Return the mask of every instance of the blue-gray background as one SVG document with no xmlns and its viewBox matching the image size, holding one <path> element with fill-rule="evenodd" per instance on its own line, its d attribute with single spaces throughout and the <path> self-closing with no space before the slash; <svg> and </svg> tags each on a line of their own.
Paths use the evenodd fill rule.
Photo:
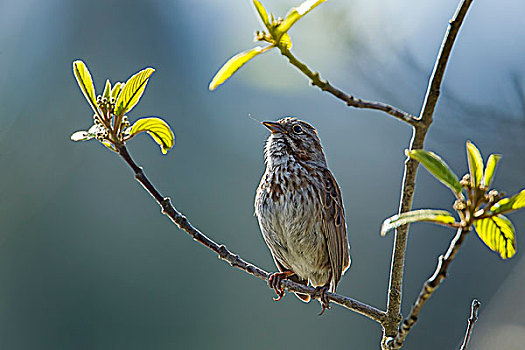
<svg viewBox="0 0 525 350">
<path fill-rule="evenodd" d="M 70 71 L 73 59 L 86 61 L 100 94 L 105 78 L 120 82 L 147 65 L 157 68 L 140 103 L 129 115 L 131 120 L 155 114 L 168 121 L 177 134 L 177 146 L 165 157 L 145 134 L 132 141 L 129 149 L 154 182 L 199 229 L 247 259 L 270 271 L 275 269 L 252 213 L 254 192 L 264 168 L 262 150 L 267 131 L 247 116 L 273 120 L 285 115 L 297 115 L 317 126 L 331 167 L 342 189 L 349 225 L 353 264 L 339 285 L 339 292 L 384 309 L 393 236 L 379 237 L 380 222 L 397 211 L 405 150 L 411 130 L 385 114 L 348 108 L 334 98 L 309 86 L 307 80 L 274 51 L 257 58 L 212 94 L 206 88 L 216 70 L 234 53 L 253 46 L 252 33 L 261 27 L 250 0 L 138 1 L 3 0 L 0 4 L 0 158 L 2 173 L 0 188 L 0 348 L 5 349 L 278 349 L 341 348 L 377 349 L 381 330 L 374 322 L 336 306 L 320 318 L 318 303 L 304 304 L 288 294 L 280 303 L 272 302 L 273 293 L 261 281 L 231 268 L 175 228 L 138 184 L 127 167 L 117 156 L 95 142 L 75 143 L 68 140 L 72 132 L 90 127 L 91 112 Z M 473 140 L 484 153 L 504 154 L 494 185 L 510 194 L 525 186 L 523 149 L 525 145 L 523 13 L 525 5 L 517 0 L 499 2 L 475 0 L 452 54 L 441 98 L 426 146 L 442 155 L 459 174 L 466 172 L 465 140 Z M 427 80 L 448 20 L 457 6 L 456 1 L 357 1 L 329 0 L 295 25 L 291 32 L 295 54 L 337 86 L 360 97 L 388 102 L 414 113 L 419 111 Z M 516 304 L 523 289 L 523 240 L 518 237 L 518 255 L 510 261 L 502 261 L 471 234 L 451 268 L 449 277 L 424 309 L 419 323 L 407 340 L 407 349 L 455 349 L 463 336 L 470 300 L 477 296 L 484 305 L 472 348 L 515 349 L 524 332 L 523 303 Z M 412 227 L 408 246 L 403 313 L 407 312 L 423 281 L 434 271 L 437 255 L 446 250 L 453 231 L 422 223 Z M 419 174 L 414 207 L 450 208 L 454 199 L 448 190 L 423 170 Z M 280 16 L 299 1 L 266 0 L 264 5 Z M 525 231 L 525 213 L 511 215 L 519 234 Z"/>
</svg>

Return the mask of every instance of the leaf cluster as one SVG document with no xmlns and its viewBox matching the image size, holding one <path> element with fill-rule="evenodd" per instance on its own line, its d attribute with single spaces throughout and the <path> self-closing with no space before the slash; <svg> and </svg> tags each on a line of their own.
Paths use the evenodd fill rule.
<svg viewBox="0 0 525 350">
<path fill-rule="evenodd" d="M 126 114 L 138 103 L 144 92 L 149 79 L 154 72 L 154 68 L 146 68 L 132 76 L 124 83 L 118 82 L 112 86 L 108 78 L 102 94 L 96 97 L 94 84 L 90 72 L 83 61 L 79 60 L 73 62 L 73 72 L 80 88 L 89 104 L 94 111 L 93 124 L 87 131 L 77 131 L 71 135 L 71 140 L 76 141 L 97 140 L 110 149 L 117 152 L 119 148 L 136 135 L 142 132 L 147 132 L 160 147 L 164 155 L 174 146 L 175 137 L 169 125 L 163 120 L 157 117 L 141 118 L 131 125 Z"/>
<path fill-rule="evenodd" d="M 467 158 L 469 173 L 465 174 L 461 180 L 457 176 L 441 157 L 432 152 L 424 150 L 418 150 L 406 151 L 407 156 L 418 161 L 435 177 L 452 191 L 456 198 L 453 208 L 459 216 L 459 221 L 448 211 L 431 209 L 415 210 L 393 216 L 385 220 L 382 225 L 381 234 L 384 235 L 390 230 L 406 224 L 417 222 L 430 222 L 456 228 L 470 229 L 473 225 L 478 236 L 489 249 L 498 253 L 503 260 L 514 256 L 516 252 L 516 234 L 515 229 L 511 221 L 503 215 L 525 207 L 525 189 L 510 197 L 505 197 L 504 194 L 490 188 L 493 181 L 497 165 L 502 156 L 491 153 L 485 166 L 480 150 L 469 140 L 466 144 Z"/>
<path fill-rule="evenodd" d="M 307 0 L 297 7 L 291 8 L 288 12 L 285 18 L 275 18 L 273 14 L 268 15 L 268 13 L 260 1 L 253 0 L 254 5 L 260 18 L 265 26 L 265 30 L 255 32 L 255 40 L 260 41 L 267 42 L 269 45 L 263 47 L 259 46 L 239 53 L 228 60 L 219 70 L 215 75 L 209 85 L 209 90 L 213 91 L 227 80 L 238 70 L 249 61 L 259 55 L 268 51 L 273 48 L 277 47 L 284 50 L 290 50 L 292 46 L 292 42 L 288 32 L 297 21 L 303 17 L 314 8 L 327 0 Z"/>
</svg>

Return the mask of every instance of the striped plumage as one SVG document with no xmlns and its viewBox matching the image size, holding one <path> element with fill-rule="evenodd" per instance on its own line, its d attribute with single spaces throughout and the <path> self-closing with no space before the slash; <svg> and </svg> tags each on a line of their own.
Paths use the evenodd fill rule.
<svg viewBox="0 0 525 350">
<path fill-rule="evenodd" d="M 277 288 L 281 278 L 289 278 L 297 282 L 308 284 L 334 292 L 341 277 L 350 265 L 349 249 L 342 197 L 337 182 L 327 166 L 323 150 L 315 129 L 309 124 L 295 118 L 287 117 L 275 122 L 262 122 L 271 132 L 265 147 L 266 170 L 261 179 L 255 198 L 255 211 L 263 237 L 271 252 L 279 272 L 270 279 L 269 283 L 281 297 L 283 292 Z M 310 299 L 308 295 L 297 295 L 306 302 Z M 323 303 L 323 310 L 327 304 Z"/>
</svg>

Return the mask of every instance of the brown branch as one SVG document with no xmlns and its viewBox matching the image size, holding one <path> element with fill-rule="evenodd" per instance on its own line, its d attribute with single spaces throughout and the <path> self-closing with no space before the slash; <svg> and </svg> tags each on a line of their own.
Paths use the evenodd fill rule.
<svg viewBox="0 0 525 350">
<path fill-rule="evenodd" d="M 462 0 L 448 26 L 430 78 L 421 112 L 418 118 L 420 122 L 413 126 L 413 132 L 409 147 L 410 150 L 423 148 L 427 132 L 433 120 L 433 115 L 440 93 L 440 88 L 452 47 L 459 31 L 472 0 Z M 399 228 L 395 233 L 394 244 L 391 267 L 387 308 L 387 318 L 383 324 L 385 337 L 394 337 L 398 331 L 398 325 L 402 318 L 400 311 L 401 307 L 403 277 L 408 225 Z M 399 213 L 411 210 L 415 186 L 415 181 L 418 165 L 417 161 L 408 158 L 405 163 Z"/>
<path fill-rule="evenodd" d="M 327 92 L 346 103 L 348 106 L 357 108 L 370 109 L 382 111 L 410 125 L 415 126 L 419 123 L 418 118 L 408 113 L 390 105 L 380 102 L 363 100 L 348 94 L 330 84 L 328 81 L 321 79 L 319 72 L 314 72 L 305 64 L 300 61 L 283 45 L 278 45 L 281 54 L 288 58 L 289 62 L 307 76 L 311 80 L 311 84 L 318 87 L 323 91 Z"/>
<path fill-rule="evenodd" d="M 386 349 L 400 349 L 402 346 L 406 337 L 418 319 L 419 314 L 423 306 L 447 276 L 447 271 L 451 263 L 459 249 L 466 235 L 469 231 L 469 228 L 464 229 L 460 228 L 450 243 L 450 245 L 445 255 L 440 255 L 438 259 L 438 263 L 434 273 L 424 284 L 418 297 L 412 307 L 409 315 L 403 322 L 396 336 L 387 340 L 386 341 Z"/>
<path fill-rule="evenodd" d="M 179 228 L 187 233 L 196 241 L 218 254 L 219 258 L 228 262 L 231 266 L 244 271 L 262 280 L 267 281 L 270 274 L 264 270 L 244 260 L 237 255 L 229 251 L 224 245 L 216 243 L 198 230 L 179 212 L 175 208 L 168 197 L 163 197 L 146 176 L 142 168 L 135 163 L 124 145 L 118 145 L 117 148 L 120 155 L 131 168 L 135 175 L 136 180 L 140 183 L 157 202 L 162 207 L 162 213 L 168 216 Z M 325 293 L 328 300 L 352 310 L 380 323 L 385 319 L 385 312 L 363 303 L 348 297 L 333 293 Z M 309 294 L 314 298 L 319 299 L 321 296 L 321 292 L 312 287 L 303 285 L 289 280 L 283 280 L 280 285 L 291 292 L 299 292 L 305 294 Z"/>
<path fill-rule="evenodd" d="M 348 297 L 333 293 L 326 293 L 327 299 L 376 321 L 382 325 L 384 330 L 383 348 L 396 349 L 401 347 L 407 334 L 415 323 L 423 305 L 446 276 L 447 269 L 463 240 L 464 233 L 460 228 L 445 257 L 441 256 L 435 273 L 425 284 L 418 299 L 412 308 L 410 316 L 403 323 L 402 328 L 396 331 L 402 318 L 400 312 L 405 250 L 408 226 L 403 226 L 396 230 L 389 285 L 387 313 Z M 342 91 L 321 78 L 319 73 L 311 71 L 305 64 L 301 62 L 284 46 L 277 46 L 290 63 L 311 79 L 311 84 L 343 101 L 350 107 L 371 109 L 382 111 L 412 126 L 413 134 L 408 149 L 422 149 L 427 132 L 432 122 L 434 112 L 440 93 L 440 87 L 451 50 L 460 27 L 472 0 L 462 0 L 449 26 L 436 61 L 429 83 L 421 112 L 418 117 L 384 103 L 359 99 Z M 142 169 L 135 163 L 124 145 L 117 143 L 116 148 L 121 156 L 132 169 L 138 182 L 145 188 L 161 207 L 163 212 L 182 230 L 189 234 L 192 238 L 218 254 L 219 258 L 228 262 L 235 267 L 263 280 L 267 281 L 270 274 L 229 251 L 226 247 L 215 242 L 195 228 L 171 203 L 170 199 L 161 195 L 145 175 Z M 411 159 L 406 159 L 399 213 L 411 210 L 418 163 Z M 318 300 L 322 294 L 314 288 L 283 279 L 281 286 L 292 292 L 307 293 Z"/>
<path fill-rule="evenodd" d="M 471 306 L 471 312 L 470 317 L 468 320 L 468 324 L 465 336 L 462 344 L 460 348 L 460 350 L 466 350 L 469 342 L 474 325 L 478 319 L 478 310 L 481 304 L 477 299 L 473 299 Z"/>
</svg>

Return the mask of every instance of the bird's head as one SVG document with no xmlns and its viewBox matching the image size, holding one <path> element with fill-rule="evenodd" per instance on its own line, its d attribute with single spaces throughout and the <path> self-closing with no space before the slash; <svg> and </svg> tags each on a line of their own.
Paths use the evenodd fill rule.
<svg viewBox="0 0 525 350">
<path fill-rule="evenodd" d="M 262 122 L 271 132 L 266 144 L 265 151 L 265 159 L 268 164 L 288 161 L 290 157 L 297 161 L 317 163 L 326 166 L 326 162 L 322 147 L 315 128 L 308 123 L 293 117 L 285 117 L 275 122 L 267 121 Z"/>
</svg>

